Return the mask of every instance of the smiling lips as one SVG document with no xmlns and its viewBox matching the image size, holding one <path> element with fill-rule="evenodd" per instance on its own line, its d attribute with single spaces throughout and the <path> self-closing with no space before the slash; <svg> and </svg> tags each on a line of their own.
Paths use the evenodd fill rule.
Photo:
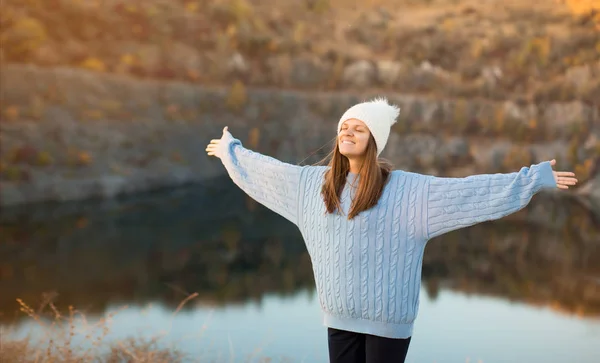
<svg viewBox="0 0 600 363">
<path fill-rule="evenodd" d="M 354 145 L 355 143 L 351 141 L 347 140 L 342 140 L 342 144 L 345 144 Z"/>
</svg>

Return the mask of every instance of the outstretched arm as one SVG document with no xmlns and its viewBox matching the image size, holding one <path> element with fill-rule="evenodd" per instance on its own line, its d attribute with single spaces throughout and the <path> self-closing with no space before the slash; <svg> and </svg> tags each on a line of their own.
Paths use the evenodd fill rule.
<svg viewBox="0 0 600 363">
<path fill-rule="evenodd" d="M 551 169 L 557 161 L 554 160 L 521 168 L 518 172 L 503 174 L 487 174 L 471 176 L 463 178 L 451 178 L 429 177 L 425 185 L 425 198 L 426 208 L 424 208 L 427 240 L 448 232 L 473 225 L 482 222 L 498 219 L 518 211 L 525 207 L 534 195 L 543 188 L 554 188 L 567 189 L 571 185 L 575 185 L 577 181 L 572 172 L 556 172 Z"/>
<path fill-rule="evenodd" d="M 302 167 L 285 163 L 273 158 L 254 152 L 243 147 L 240 141 L 232 136 L 225 126 L 221 139 L 212 139 L 206 149 L 208 155 L 219 157 L 233 182 L 252 198 L 269 209 L 281 215 L 293 223 L 297 224 L 298 189 Z"/>
</svg>

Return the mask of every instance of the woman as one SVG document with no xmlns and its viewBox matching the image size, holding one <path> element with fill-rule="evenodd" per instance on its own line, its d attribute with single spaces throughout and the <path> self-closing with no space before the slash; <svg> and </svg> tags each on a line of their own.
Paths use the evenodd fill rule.
<svg viewBox="0 0 600 363">
<path fill-rule="evenodd" d="M 391 126 L 395 123 L 400 110 L 382 98 L 355 105 L 347 110 L 338 122 L 336 143 L 328 166 L 301 166 L 291 165 L 246 149 L 224 128 L 221 140 L 211 140 L 206 149 L 208 154 L 220 158 L 233 182 L 255 200 L 294 223 L 300 229 L 312 262 L 317 291 L 328 332 L 330 362 L 404 362 L 418 311 L 423 251 L 427 241 L 444 233 L 486 221 L 498 219 L 524 208 L 541 188 L 567 189 L 577 182 L 572 172 L 553 172 L 554 160 L 522 168 L 518 173 L 479 175 L 462 178 L 446 178 L 430 176 L 399 170 L 392 171 L 389 165 L 378 159 L 387 142 Z"/>
</svg>

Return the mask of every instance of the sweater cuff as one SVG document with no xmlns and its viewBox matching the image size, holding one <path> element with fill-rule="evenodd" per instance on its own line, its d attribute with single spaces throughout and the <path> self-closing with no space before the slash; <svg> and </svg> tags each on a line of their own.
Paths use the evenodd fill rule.
<svg viewBox="0 0 600 363">
<path fill-rule="evenodd" d="M 232 146 L 236 144 L 242 144 L 239 140 L 234 138 L 229 132 L 226 132 L 222 137 L 219 146 L 219 157 L 223 162 L 223 160 L 231 151 Z"/>
<path fill-rule="evenodd" d="M 554 176 L 552 167 L 549 161 L 539 163 L 540 170 L 539 171 L 539 177 L 540 177 L 539 181 L 541 188 L 556 188 L 557 186 Z"/>
</svg>

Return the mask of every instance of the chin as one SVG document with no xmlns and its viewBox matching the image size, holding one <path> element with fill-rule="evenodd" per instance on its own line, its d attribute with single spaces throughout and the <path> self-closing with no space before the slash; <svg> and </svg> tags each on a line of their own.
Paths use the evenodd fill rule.
<svg viewBox="0 0 600 363">
<path fill-rule="evenodd" d="M 340 147 L 339 150 L 340 154 L 350 159 L 360 157 L 360 153 L 358 153 L 354 151 L 348 150 L 343 147 Z"/>
</svg>

